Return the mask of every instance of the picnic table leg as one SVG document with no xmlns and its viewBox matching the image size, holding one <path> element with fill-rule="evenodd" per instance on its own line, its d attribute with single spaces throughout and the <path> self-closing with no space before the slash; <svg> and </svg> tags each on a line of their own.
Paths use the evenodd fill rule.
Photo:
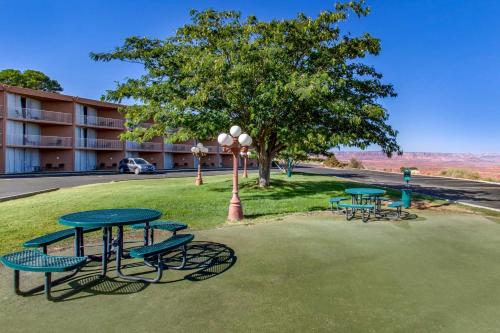
<svg viewBox="0 0 500 333">
<path fill-rule="evenodd" d="M 113 252 L 113 248 L 112 243 L 113 240 L 112 227 L 108 227 L 107 230 L 107 238 L 108 250 L 107 255 L 107 259 L 108 261 L 110 257 Z"/>
<path fill-rule="evenodd" d="M 118 226 L 118 232 L 116 242 L 117 246 L 116 263 L 116 269 L 117 273 L 121 278 L 121 263 L 123 248 L 123 228 L 122 226 Z"/>
<path fill-rule="evenodd" d="M 81 256 L 82 250 L 82 245 L 83 241 L 81 239 L 83 236 L 83 228 L 79 227 L 75 227 L 74 249 L 75 256 Z"/>
<path fill-rule="evenodd" d="M 31 290 L 26 290 L 22 291 L 20 288 L 20 270 L 14 270 L 14 278 L 13 280 L 14 290 L 17 295 L 26 296 L 40 291 L 45 290 L 45 294 L 48 300 L 53 300 L 51 293 L 51 287 L 62 283 L 68 280 L 77 274 L 81 270 L 78 268 L 68 275 L 59 278 L 54 280 L 52 280 L 51 272 L 45 272 L 45 277 L 44 284 L 30 289 Z M 73 292 L 71 290 L 67 293 L 63 294 L 61 298 Z"/>
<path fill-rule="evenodd" d="M 370 217 L 370 209 L 361 209 L 362 219 L 363 222 L 368 222 L 368 221 Z"/>
<path fill-rule="evenodd" d="M 123 226 L 118 226 L 118 231 L 116 243 L 117 245 L 117 257 L 118 257 L 122 258 L 123 254 Z"/>
<path fill-rule="evenodd" d="M 120 262 L 121 264 L 121 259 L 126 259 L 131 257 L 126 252 L 125 254 L 124 243 L 124 237 L 123 226 L 118 226 L 117 238 L 113 239 L 112 245 L 115 252 L 115 257 L 120 257 Z"/>
<path fill-rule="evenodd" d="M 121 259 L 123 252 L 123 226 L 118 226 L 118 237 L 116 240 L 118 248 L 116 258 L 116 267 L 117 275 L 122 278 L 128 280 L 137 281 L 141 281 L 153 283 L 160 281 L 162 277 L 163 271 L 162 254 L 156 255 L 156 263 L 155 265 L 157 274 L 156 277 L 151 279 L 149 278 L 138 276 L 128 276 L 123 274 L 121 270 Z M 150 228 L 148 222 L 146 225 Z"/>
<path fill-rule="evenodd" d="M 149 222 L 145 223 L 144 232 L 144 246 L 147 246 L 149 243 L 149 232 L 150 226 L 149 228 L 149 223 L 147 223 Z"/>
<path fill-rule="evenodd" d="M 20 277 L 19 270 L 14 270 L 14 278 L 13 280 L 15 293 L 19 295 L 21 294 L 20 287 L 19 288 L 20 281 Z"/>
<path fill-rule="evenodd" d="M 52 300 L 51 292 L 52 280 L 50 271 L 45 273 L 44 282 L 44 292 L 47 300 Z"/>
<path fill-rule="evenodd" d="M 78 237 L 79 231 L 78 233 L 78 228 L 75 228 L 74 230 L 75 234 L 74 241 L 74 256 L 79 256 L 79 244 Z"/>
<path fill-rule="evenodd" d="M 105 277 L 107 272 L 107 262 L 108 258 L 109 242 L 108 238 L 109 234 L 109 228 L 104 226 L 103 231 L 103 244 L 102 263 L 102 271 L 101 273 L 102 277 Z"/>
<path fill-rule="evenodd" d="M 80 256 L 84 256 L 85 255 L 84 250 L 85 252 L 84 243 L 84 239 L 83 228 L 80 232 Z"/>
</svg>

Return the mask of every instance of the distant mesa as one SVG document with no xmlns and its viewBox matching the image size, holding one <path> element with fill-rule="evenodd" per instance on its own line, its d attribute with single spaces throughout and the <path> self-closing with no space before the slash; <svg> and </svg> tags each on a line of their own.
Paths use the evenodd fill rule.
<svg viewBox="0 0 500 333">
<path fill-rule="evenodd" d="M 388 158 L 383 152 L 377 151 L 355 151 L 351 152 L 345 151 L 335 152 L 335 155 L 339 161 L 347 162 L 353 158 L 362 162 L 365 168 L 383 171 L 399 172 L 401 167 L 414 167 L 418 169 L 419 174 L 438 175 L 444 170 L 452 168 L 472 170 L 479 173 L 482 178 L 490 178 L 500 180 L 500 153 L 486 153 L 482 154 L 460 153 L 409 152 L 405 152 L 402 156 L 395 156 Z"/>
</svg>

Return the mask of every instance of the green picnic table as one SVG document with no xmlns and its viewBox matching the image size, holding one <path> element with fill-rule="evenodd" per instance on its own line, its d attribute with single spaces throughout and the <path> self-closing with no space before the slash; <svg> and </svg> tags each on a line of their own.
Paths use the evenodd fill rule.
<svg viewBox="0 0 500 333">
<path fill-rule="evenodd" d="M 102 228 L 103 234 L 102 275 L 105 277 L 107 270 L 108 253 L 112 250 L 110 244 L 115 249 L 117 260 L 117 272 L 119 272 L 119 264 L 123 254 L 123 227 L 127 225 L 145 223 L 145 231 L 149 230 L 149 222 L 157 220 L 161 217 L 161 212 L 152 209 L 136 208 L 124 208 L 120 209 L 109 209 L 85 211 L 65 215 L 59 218 L 59 223 L 63 225 L 75 228 L 75 248 L 76 256 L 80 255 L 82 250 L 80 245 L 82 242 L 84 228 Z M 112 230 L 113 226 L 118 228 L 117 236 L 111 242 L 112 236 Z M 147 243 L 147 235 L 145 235 L 145 240 Z"/>
<path fill-rule="evenodd" d="M 380 197 L 386 193 L 386 191 L 382 189 L 374 188 L 349 188 L 344 191 L 351 196 L 352 200 L 352 205 L 363 205 L 363 203 L 368 204 L 373 204 L 375 208 L 374 214 L 379 215 L 381 211 L 381 202 Z"/>
</svg>

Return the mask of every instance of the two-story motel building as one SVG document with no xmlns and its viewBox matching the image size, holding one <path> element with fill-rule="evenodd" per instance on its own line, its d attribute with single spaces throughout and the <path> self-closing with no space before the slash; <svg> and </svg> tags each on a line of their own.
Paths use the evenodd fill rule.
<svg viewBox="0 0 500 333">
<path fill-rule="evenodd" d="M 156 165 L 157 169 L 190 168 L 197 167 L 197 161 L 189 151 L 196 141 L 192 140 L 179 144 L 165 143 L 165 137 L 157 137 L 149 142 L 139 143 L 119 140 L 119 136 L 125 129 L 123 115 L 117 111 L 121 105 L 89 99 L 5 85 L 0 84 L 0 173 L 17 173 L 55 171 L 73 171 L 116 170 L 120 160 L 126 157 L 141 157 Z M 217 141 L 201 141 L 210 151 L 202 161 L 203 166 L 209 168 L 232 167 L 231 154 L 223 152 Z M 255 161 L 249 161 L 250 166 L 255 165 Z"/>
</svg>

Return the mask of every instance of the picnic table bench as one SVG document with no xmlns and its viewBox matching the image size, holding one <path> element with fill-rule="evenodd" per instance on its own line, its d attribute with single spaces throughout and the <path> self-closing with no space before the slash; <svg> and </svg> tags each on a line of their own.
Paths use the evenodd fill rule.
<svg viewBox="0 0 500 333">
<path fill-rule="evenodd" d="M 361 211 L 362 216 L 362 220 L 363 222 L 367 222 L 370 216 L 371 210 L 372 212 L 375 208 L 375 204 L 358 204 L 340 203 L 339 206 L 340 207 L 345 209 L 346 215 L 347 220 L 350 220 L 355 217 L 356 211 Z"/>
<path fill-rule="evenodd" d="M 14 287 L 16 294 L 21 295 L 29 294 L 37 291 L 43 289 L 48 300 L 53 300 L 51 293 L 51 287 L 60 283 L 75 275 L 78 270 L 87 263 L 87 257 L 59 256 L 54 256 L 48 255 L 37 250 L 24 250 L 22 251 L 9 254 L 0 257 L 0 262 L 7 267 L 14 270 Z M 45 281 L 43 286 L 37 287 L 25 292 L 20 291 L 20 271 L 37 272 L 41 272 L 45 273 Z M 51 282 L 51 274 L 55 272 L 67 272 L 72 270 L 76 271 L 71 274 Z"/>
<path fill-rule="evenodd" d="M 29 248 L 42 248 L 43 253 L 47 255 L 47 246 L 71 237 L 75 236 L 75 229 L 65 229 L 59 231 L 44 235 L 30 240 L 25 242 L 22 246 Z M 101 228 L 83 228 L 83 233 L 93 232 L 98 230 Z M 83 237 L 81 240 L 81 244 L 75 244 L 79 247 L 83 247 Z"/>
<path fill-rule="evenodd" d="M 404 204 L 402 201 L 394 201 L 387 206 L 390 208 L 395 208 L 396 210 L 398 220 L 401 216 L 402 208 Z"/>
<path fill-rule="evenodd" d="M 337 213 L 339 210 L 339 203 L 341 203 L 341 201 L 349 199 L 346 197 L 333 197 L 329 199 L 330 206 L 332 213 L 334 210 L 334 204 L 336 207 Z"/>
<path fill-rule="evenodd" d="M 162 221 L 157 221 L 149 222 L 149 224 L 143 223 L 131 225 L 131 229 L 144 229 L 144 245 L 153 244 L 154 242 L 154 230 L 158 230 L 167 231 L 171 232 L 175 237 L 177 231 L 187 229 L 188 225 L 186 224 L 174 221 L 166 221 L 160 220 Z M 148 243 L 148 230 L 150 233 L 150 240 Z"/>
<path fill-rule="evenodd" d="M 180 248 L 182 252 L 182 262 L 180 266 L 176 267 L 170 267 L 170 269 L 182 269 L 185 265 L 187 257 L 186 245 L 194 239 L 194 235 L 190 234 L 184 234 L 182 235 L 175 235 L 168 239 L 158 243 L 150 245 L 147 245 L 133 249 L 129 253 L 130 257 L 137 258 L 141 258 L 149 262 L 156 268 L 157 275 L 154 279 L 146 278 L 147 277 L 124 275 L 121 271 L 121 266 L 120 257 L 117 255 L 117 272 L 120 277 L 129 280 L 137 280 L 155 283 L 161 280 L 163 271 L 166 266 L 163 264 L 162 259 L 163 255 L 170 251 Z M 155 261 L 151 262 L 151 258 Z"/>
</svg>

